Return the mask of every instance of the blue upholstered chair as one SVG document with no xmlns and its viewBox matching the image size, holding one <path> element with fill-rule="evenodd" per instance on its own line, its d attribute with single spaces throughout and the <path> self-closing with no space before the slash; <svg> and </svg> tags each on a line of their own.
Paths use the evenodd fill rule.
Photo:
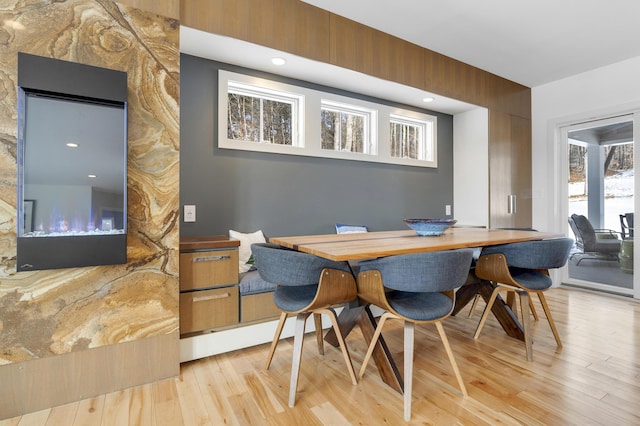
<svg viewBox="0 0 640 426">
<path fill-rule="evenodd" d="M 486 247 L 482 250 L 481 255 L 476 264 L 475 273 L 477 277 L 491 281 L 495 287 L 488 302 L 474 335 L 474 339 L 478 338 L 499 292 L 508 291 L 514 292 L 519 295 L 521 316 L 527 357 L 528 361 L 533 361 L 529 316 L 530 294 L 535 292 L 538 296 L 556 341 L 558 348 L 562 348 L 561 341 L 543 292 L 553 285 L 548 270 L 564 266 L 568 259 L 570 251 L 573 245 L 573 240 L 569 238 L 553 239 L 506 244 Z"/>
<path fill-rule="evenodd" d="M 411 407 L 415 324 L 435 323 L 463 395 L 468 396 L 441 322 L 450 315 L 454 307 L 455 296 L 454 289 L 464 284 L 468 276 L 473 254 L 473 249 L 454 250 L 393 256 L 361 262 L 357 281 L 359 297 L 366 302 L 383 308 L 385 312 L 380 318 L 358 376 L 362 377 L 387 319 L 400 319 L 404 321 L 404 418 L 408 421 L 411 417 Z"/>
<path fill-rule="evenodd" d="M 289 399 L 289 407 L 294 406 L 303 346 L 305 326 L 308 316 L 313 314 L 314 318 L 317 344 L 320 354 L 324 354 L 321 315 L 325 314 L 329 316 L 345 360 L 353 385 L 358 384 L 349 353 L 339 328 L 336 314 L 331 306 L 356 300 L 357 294 L 355 280 L 346 262 L 335 262 L 312 255 L 288 249 L 272 244 L 265 243 L 251 245 L 256 267 L 263 280 L 277 285 L 274 295 L 274 303 L 282 311 L 266 362 L 266 370 L 269 368 L 285 322 L 289 315 L 296 315 L 296 319 Z"/>
</svg>

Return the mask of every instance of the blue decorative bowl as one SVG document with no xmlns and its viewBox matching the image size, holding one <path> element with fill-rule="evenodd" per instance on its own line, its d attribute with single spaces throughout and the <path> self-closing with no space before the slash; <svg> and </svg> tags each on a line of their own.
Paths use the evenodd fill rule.
<svg viewBox="0 0 640 426">
<path fill-rule="evenodd" d="M 450 219 L 404 219 L 403 221 L 419 235 L 422 236 L 438 236 L 443 234 L 447 229 L 455 224 L 458 220 Z"/>
</svg>

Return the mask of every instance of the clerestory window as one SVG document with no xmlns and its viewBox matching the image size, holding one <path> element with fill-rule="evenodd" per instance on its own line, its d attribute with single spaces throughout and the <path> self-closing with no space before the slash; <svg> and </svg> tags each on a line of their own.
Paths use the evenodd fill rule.
<svg viewBox="0 0 640 426">
<path fill-rule="evenodd" d="M 437 167 L 437 118 L 419 111 L 392 106 L 381 101 L 372 101 L 331 92 L 223 70 L 219 70 L 218 91 L 218 148 L 365 161 L 422 167 Z"/>
<path fill-rule="evenodd" d="M 390 115 L 390 155 L 395 158 L 400 158 L 429 161 L 434 161 L 434 148 L 435 131 L 434 121 L 430 120 L 419 119 L 397 115 Z"/>
</svg>

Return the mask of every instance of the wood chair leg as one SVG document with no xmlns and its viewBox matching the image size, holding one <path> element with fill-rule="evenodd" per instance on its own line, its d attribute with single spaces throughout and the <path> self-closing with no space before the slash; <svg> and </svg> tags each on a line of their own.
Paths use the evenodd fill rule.
<svg viewBox="0 0 640 426">
<path fill-rule="evenodd" d="M 506 304 L 512 309 L 513 312 L 515 309 L 515 292 L 511 291 L 508 291 L 506 300 Z"/>
<path fill-rule="evenodd" d="M 265 369 L 269 370 L 275 350 L 277 346 L 284 326 L 287 316 L 287 312 L 282 312 L 279 320 L 270 349 L 266 362 Z"/>
<path fill-rule="evenodd" d="M 380 318 L 377 325 L 365 356 L 358 376 L 361 380 L 363 376 L 369 361 L 372 355 L 380 335 L 385 322 L 389 318 L 394 318 L 396 316 L 386 311 Z"/>
<path fill-rule="evenodd" d="M 468 396 L 467 390 L 465 385 L 463 381 L 452 351 L 443 327 L 441 321 L 435 322 L 435 324 L 440 336 L 453 369 L 455 374 L 463 396 Z"/>
<path fill-rule="evenodd" d="M 533 298 L 529 297 L 529 303 L 530 309 L 535 321 L 538 321 L 539 319 L 535 306 L 533 300 Z"/>
<path fill-rule="evenodd" d="M 290 385 L 289 399 L 288 403 L 289 407 L 294 407 L 300 367 L 304 338 L 305 324 L 309 314 L 308 312 L 298 313 L 296 320 L 294 338 L 294 346 L 292 359 L 292 363 Z"/>
<path fill-rule="evenodd" d="M 545 297 L 542 292 L 537 292 L 545 314 L 550 326 L 558 347 L 558 348 L 562 348 L 562 343 L 554 321 L 551 315 L 551 313 Z"/>
<path fill-rule="evenodd" d="M 500 291 L 500 287 L 496 286 L 493 291 L 483 313 L 480 321 L 473 337 L 474 339 L 478 339 L 480 333 L 491 311 L 491 309 Z"/>
<path fill-rule="evenodd" d="M 529 296 L 528 292 L 523 290 L 519 290 L 518 292 L 520 299 L 520 307 L 522 314 L 522 321 L 525 344 L 527 360 L 531 362 L 533 361 L 532 346 L 531 332 L 530 328 L 529 303 Z"/>
<path fill-rule="evenodd" d="M 414 339 L 415 323 L 408 321 L 404 321 L 404 420 L 408 422 L 411 418 L 411 411 L 412 389 L 414 346 Z"/>
<path fill-rule="evenodd" d="M 355 373 L 348 349 L 345 341 L 340 330 L 337 316 L 332 308 L 328 308 L 326 309 L 322 309 L 319 311 L 328 315 L 330 319 L 337 338 L 350 376 L 352 381 L 353 386 L 358 384 Z"/>
<path fill-rule="evenodd" d="M 322 330 L 322 318 L 320 313 L 313 312 L 315 330 L 316 338 L 318 349 L 319 355 L 324 355 L 324 350 Z"/>
<path fill-rule="evenodd" d="M 474 313 L 477 306 L 479 300 L 481 296 L 479 295 L 481 294 L 476 294 L 474 297 L 474 299 L 472 305 L 468 314 L 468 318 L 470 318 Z"/>
</svg>

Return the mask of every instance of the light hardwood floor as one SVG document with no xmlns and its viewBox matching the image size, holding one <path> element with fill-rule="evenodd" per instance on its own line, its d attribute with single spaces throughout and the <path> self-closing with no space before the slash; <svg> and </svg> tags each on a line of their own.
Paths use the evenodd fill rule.
<svg viewBox="0 0 640 426">
<path fill-rule="evenodd" d="M 443 322 L 470 397 L 462 397 L 434 325 L 416 328 L 412 424 L 457 425 L 640 425 L 640 303 L 630 299 L 566 288 L 550 289 L 546 294 L 564 345 L 563 350 L 557 354 L 554 338 L 544 318 L 533 324 L 534 362 L 526 362 L 524 344 L 507 337 L 491 317 L 479 339 L 474 341 L 472 336 L 481 314 L 480 306 L 471 318 L 467 318 L 468 308 Z M 2 421 L 0 425 L 240 425 L 368 425 L 404 423 L 402 396 L 382 383 L 374 366 L 370 365 L 358 386 L 351 385 L 340 351 L 327 345 L 324 357 L 318 355 L 313 335 L 307 335 L 295 408 L 287 407 L 292 338 L 281 341 L 269 371 L 263 370 L 268 344 L 182 364 L 179 377 L 100 396 Z M 402 328 L 399 322 L 390 322 L 383 333 L 396 360 L 402 361 Z M 366 348 L 359 330 L 354 330 L 347 340 L 356 371 L 361 364 Z M 537 312 L 543 312 L 536 299 Z"/>
</svg>

